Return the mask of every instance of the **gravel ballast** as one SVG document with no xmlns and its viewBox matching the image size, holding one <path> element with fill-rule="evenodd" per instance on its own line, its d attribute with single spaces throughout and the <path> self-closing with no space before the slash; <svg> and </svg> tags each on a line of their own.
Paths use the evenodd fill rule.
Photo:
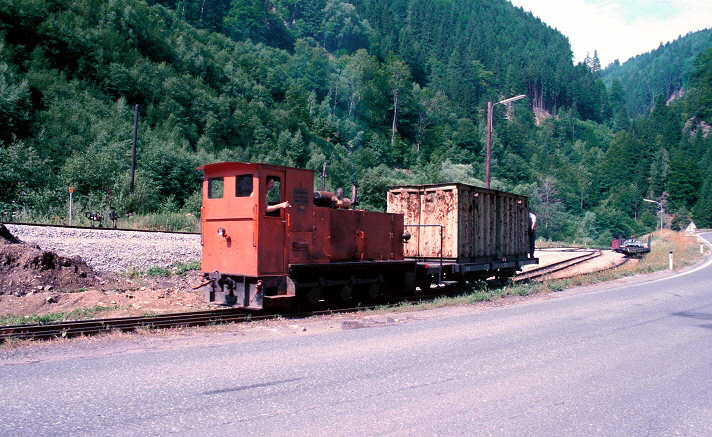
<svg viewBox="0 0 712 437">
<path fill-rule="evenodd" d="M 123 231 L 104 228 L 70 228 L 6 224 L 7 229 L 17 238 L 26 243 L 34 243 L 44 250 L 52 251 L 65 256 L 79 256 L 96 271 L 116 273 L 143 270 L 154 267 L 170 268 L 177 263 L 200 262 L 201 256 L 200 234 L 184 234 L 134 231 Z"/>
</svg>

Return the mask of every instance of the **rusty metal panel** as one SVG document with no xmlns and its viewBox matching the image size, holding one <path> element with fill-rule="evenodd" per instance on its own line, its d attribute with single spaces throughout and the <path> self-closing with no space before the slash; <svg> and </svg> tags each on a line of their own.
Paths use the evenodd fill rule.
<svg viewBox="0 0 712 437">
<path fill-rule="evenodd" d="M 236 197 L 236 175 L 253 175 L 253 185 L 257 180 L 257 166 L 248 164 L 237 165 L 224 163 L 219 163 L 201 167 L 204 171 L 203 194 L 203 205 L 201 209 L 202 233 L 202 249 L 201 270 L 210 272 L 215 271 L 244 274 L 255 274 L 257 270 L 257 250 L 255 246 L 256 232 L 253 219 L 257 205 L 256 190 L 243 197 Z M 210 184 L 212 180 L 220 180 L 221 186 L 219 191 L 211 193 Z"/>
<path fill-rule="evenodd" d="M 247 275 L 253 275 L 257 273 L 257 249 L 253 246 L 254 222 L 250 220 L 204 220 L 202 226 L 203 238 L 201 270 L 209 272 L 218 271 L 225 273 L 237 273 Z M 221 233 L 217 231 L 223 229 Z"/>
<path fill-rule="evenodd" d="M 380 212 L 361 211 L 360 228 L 363 245 L 361 246 L 363 259 L 376 260 L 403 259 L 401 237 L 403 230 L 403 219 L 401 215 L 389 214 L 385 214 Z"/>
<path fill-rule="evenodd" d="M 421 252 L 429 257 L 439 257 L 441 249 L 443 258 L 456 258 L 458 252 L 457 241 L 458 237 L 457 232 L 458 221 L 457 206 L 458 200 L 457 191 L 451 186 L 434 189 L 425 189 L 422 196 L 421 217 L 420 224 L 439 224 L 443 228 L 421 228 Z"/>
<path fill-rule="evenodd" d="M 404 214 L 406 228 L 413 236 L 405 246 L 404 253 L 406 257 L 421 258 L 439 258 L 456 260 L 462 262 L 497 260 L 514 257 L 526 257 L 528 250 L 528 206 L 526 197 L 508 193 L 462 184 L 439 184 L 390 187 L 388 195 L 388 212 Z"/>
<path fill-rule="evenodd" d="M 396 259 L 403 259 L 401 238 L 403 231 L 403 218 L 399 215 L 358 210 L 326 209 L 330 214 L 329 261 L 342 261 L 383 260 Z"/>
<path fill-rule="evenodd" d="M 331 225 L 330 218 L 331 217 L 330 210 L 325 208 L 312 208 L 312 237 L 311 258 L 312 262 L 328 262 L 330 255 L 330 229 Z"/>
<path fill-rule="evenodd" d="M 393 213 L 404 214 L 405 228 L 412 236 L 404 248 L 405 257 L 428 258 L 456 258 L 459 251 L 458 206 L 459 194 L 456 185 L 440 186 L 423 185 L 421 186 L 410 186 L 396 187 L 390 190 L 388 196 L 388 212 Z"/>
<path fill-rule="evenodd" d="M 358 230 L 358 217 L 355 211 L 339 209 L 330 209 L 330 231 L 329 257 L 332 262 L 339 261 L 354 261 L 358 259 L 359 247 L 357 238 L 360 237 Z"/>
</svg>

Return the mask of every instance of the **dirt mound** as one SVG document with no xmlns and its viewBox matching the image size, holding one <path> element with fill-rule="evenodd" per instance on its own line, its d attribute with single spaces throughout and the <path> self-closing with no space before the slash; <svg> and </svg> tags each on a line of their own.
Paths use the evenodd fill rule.
<svg viewBox="0 0 712 437">
<path fill-rule="evenodd" d="M 0 295 L 9 294 L 21 296 L 34 291 L 74 291 L 93 286 L 101 282 L 95 271 L 79 257 L 67 257 L 58 255 L 54 252 L 42 250 L 39 246 L 32 244 L 26 244 L 14 237 L 4 225 L 0 223 Z"/>
<path fill-rule="evenodd" d="M 202 275 L 196 271 L 191 271 L 184 275 L 174 275 L 167 277 L 120 278 L 113 274 L 97 272 L 78 256 L 72 257 L 62 256 L 52 251 L 42 250 L 37 244 L 27 244 L 14 237 L 4 225 L 0 223 L 0 317 L 9 315 L 22 316 L 49 314 L 101 307 L 108 311 L 101 312 L 101 317 L 139 316 L 148 313 L 178 312 L 203 308 L 202 289 L 194 289 L 202 283 Z"/>
</svg>

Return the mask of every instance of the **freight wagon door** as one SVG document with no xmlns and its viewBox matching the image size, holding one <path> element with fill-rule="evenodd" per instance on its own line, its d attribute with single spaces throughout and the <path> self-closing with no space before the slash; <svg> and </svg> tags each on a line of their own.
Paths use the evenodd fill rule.
<svg viewBox="0 0 712 437">
<path fill-rule="evenodd" d="M 259 224 L 259 230 L 256 243 L 259 254 L 259 275 L 273 275 L 286 274 L 286 255 L 285 251 L 287 210 L 283 208 L 273 209 L 286 201 L 293 205 L 294 200 L 287 198 L 286 193 L 285 172 L 274 169 L 261 171 L 260 180 L 260 202 L 257 220 Z"/>
</svg>

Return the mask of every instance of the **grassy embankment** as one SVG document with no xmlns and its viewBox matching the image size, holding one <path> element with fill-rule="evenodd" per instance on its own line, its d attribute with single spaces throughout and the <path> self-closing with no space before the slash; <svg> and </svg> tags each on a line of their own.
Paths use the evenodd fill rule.
<svg viewBox="0 0 712 437">
<path fill-rule="evenodd" d="M 519 284 L 493 289 L 488 289 L 484 286 L 455 297 L 444 297 L 432 302 L 418 305 L 423 309 L 463 304 L 471 304 L 486 301 L 492 301 L 509 296 L 526 296 L 540 293 L 557 292 L 574 287 L 615 280 L 624 277 L 655 272 L 669 269 L 669 254 L 673 251 L 673 270 L 678 271 L 688 266 L 693 265 L 700 261 L 704 256 L 709 254 L 709 249 L 705 247 L 703 255 L 700 250 L 700 244 L 696 236 L 687 236 L 681 232 L 666 231 L 661 238 L 659 233 L 653 236 L 651 246 L 651 252 L 639 260 L 631 260 L 620 267 L 584 275 L 528 284 Z M 413 308 L 412 304 L 403 303 L 402 307 Z"/>
</svg>

